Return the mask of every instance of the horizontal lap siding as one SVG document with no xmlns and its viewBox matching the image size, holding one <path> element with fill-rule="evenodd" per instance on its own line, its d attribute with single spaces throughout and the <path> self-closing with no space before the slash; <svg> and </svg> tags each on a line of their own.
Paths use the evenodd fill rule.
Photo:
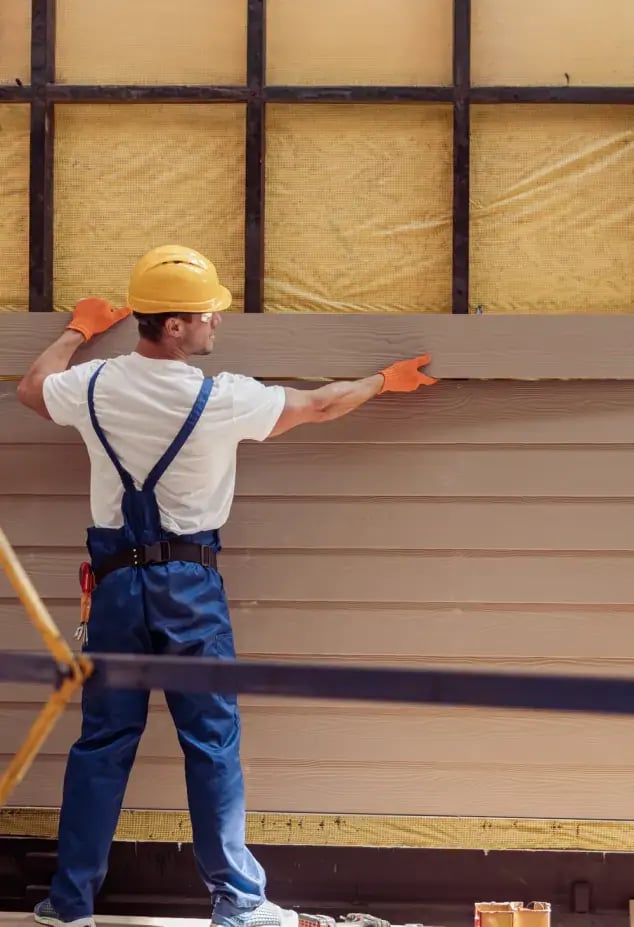
<svg viewBox="0 0 634 927">
<path fill-rule="evenodd" d="M 410 397 L 385 397 L 338 423 L 303 428 L 266 444 L 241 447 L 236 505 L 223 535 L 222 567 L 230 599 L 238 649 L 243 657 L 550 672 L 632 675 L 634 636 L 634 384 L 540 383 L 448 383 Z M 620 818 L 634 817 L 631 783 L 634 767 L 630 719 L 243 697 L 243 752 L 250 810 L 274 811 Z M 88 514 L 88 465 L 76 434 L 38 419 L 17 407 L 14 384 L 0 384 L 0 521 L 65 634 L 70 637 L 78 620 L 77 574 Z M 183 809 L 186 805 L 180 750 L 160 693 L 152 693 L 148 727 L 126 798 L 127 807 Z M 76 699 L 11 802 L 17 805 L 58 805 L 66 751 L 78 729 L 79 713 Z M 0 754 L 14 751 L 45 691 L 38 686 L 0 686 Z M 0 622 L 4 650 L 41 649 L 4 576 L 0 580 Z"/>
<path fill-rule="evenodd" d="M 491 815 L 509 817 L 521 816 L 560 818 L 634 819 L 631 766 L 608 768 L 571 767 L 552 763 L 546 755 L 540 767 L 512 763 L 513 742 L 507 742 L 504 749 L 476 764 L 463 762 L 439 763 L 427 759 L 423 765 L 392 761 L 388 745 L 381 744 L 381 756 L 360 757 L 354 762 L 341 762 L 334 753 L 322 758 L 309 755 L 298 761 L 245 763 L 248 807 L 252 810 L 321 813 L 434 815 L 448 810 L 455 816 Z M 185 789 L 181 759 L 140 760 L 133 772 L 126 797 L 126 808 L 186 809 Z M 11 803 L 18 805 L 58 806 L 65 758 L 45 754 L 35 765 L 28 778 L 16 792 Z M 0 764 L 9 758 L 0 756 Z"/>
<path fill-rule="evenodd" d="M 368 404 L 349 417 L 318 426 L 303 426 L 274 441 L 271 445 L 300 444 L 330 444 L 431 445 L 518 445 L 523 447 L 585 445 L 593 446 L 634 446 L 634 382 L 567 383 L 563 382 L 515 383 L 452 382 L 439 384 L 431 390 L 423 390 L 406 397 L 387 395 Z M 80 444 L 77 434 L 72 428 L 62 428 L 41 419 L 19 406 L 15 397 L 16 384 L 0 382 L 0 444 Z"/>
<path fill-rule="evenodd" d="M 629 347 L 634 339 L 634 320 L 626 314 L 607 317 L 567 314 L 544 316 L 487 314 L 456 317 L 442 313 L 289 313 L 230 313 L 224 320 L 222 335 L 212 356 L 199 359 L 200 365 L 208 375 L 224 369 L 263 378 L 355 378 L 372 374 L 393 361 L 428 352 L 432 354 L 431 375 L 443 379 L 524 380 L 569 380 L 634 379 L 634 358 Z M 27 313 L 3 313 L 0 352 L 0 376 L 22 376 L 30 364 L 63 330 L 66 319 L 59 313 L 48 313 L 41 319 Z M 131 318 L 77 352 L 76 363 L 95 357 L 106 358 L 133 350 L 137 340 L 137 327 Z"/>
</svg>

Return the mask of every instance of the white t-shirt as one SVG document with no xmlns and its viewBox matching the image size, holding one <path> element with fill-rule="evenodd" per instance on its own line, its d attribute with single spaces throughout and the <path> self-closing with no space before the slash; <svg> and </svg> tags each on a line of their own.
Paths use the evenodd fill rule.
<svg viewBox="0 0 634 927">
<path fill-rule="evenodd" d="M 164 529 L 181 535 L 220 528 L 227 521 L 234 495 L 237 445 L 243 439 L 262 441 L 270 435 L 285 405 L 284 388 L 264 385 L 251 378 L 223 372 L 215 377 L 207 406 L 190 437 L 158 483 L 155 491 Z M 95 411 L 99 423 L 124 468 L 131 474 L 139 488 L 179 431 L 194 404 L 204 377 L 201 370 L 183 362 L 149 359 L 135 352 L 108 360 L 97 379 L 95 390 Z M 98 527 L 116 528 L 122 525 L 121 506 L 123 489 L 120 477 L 93 430 L 88 407 L 88 388 L 91 375 L 103 361 L 94 360 L 46 377 L 43 388 L 44 402 L 54 423 L 77 428 L 85 443 L 91 460 L 91 507 L 94 524 Z"/>
</svg>

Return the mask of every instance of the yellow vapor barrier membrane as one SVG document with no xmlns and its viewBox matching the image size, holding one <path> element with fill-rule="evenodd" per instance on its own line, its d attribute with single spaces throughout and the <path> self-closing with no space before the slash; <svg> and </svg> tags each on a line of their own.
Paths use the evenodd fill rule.
<svg viewBox="0 0 634 927">
<path fill-rule="evenodd" d="M 452 3 L 446 0 L 321 0 L 267 0 L 267 82 L 271 84 L 317 85 L 321 84 L 428 85 L 450 84 L 452 77 Z"/>
<path fill-rule="evenodd" d="M 92 671 L 92 664 L 90 660 L 81 656 L 76 659 L 51 617 L 12 548 L 4 532 L 0 529 L 0 564 L 45 645 L 60 668 L 65 670 L 66 674 L 58 688 L 54 690 L 30 729 L 25 739 L 0 779 L 0 806 L 4 805 L 12 792 L 24 778 L 44 742 L 76 691 L 81 687 Z"/>
<path fill-rule="evenodd" d="M 31 8 L 31 0 L 1 0 L 0 5 L 0 83 L 13 84 L 18 80 L 26 85 L 30 83 Z"/>
<path fill-rule="evenodd" d="M 247 814 L 247 842 L 252 845 L 343 846 L 497 850 L 560 850 L 600 852 L 634 852 L 634 821 L 565 819 L 432 817 L 369 815 L 340 815 L 265 813 L 252 812 Z M 181 811 L 155 811 L 123 809 L 114 839 L 123 842 L 191 842 L 192 836 L 189 813 Z M 14 807 L 0 809 L 0 833 L 4 836 L 56 839 L 59 813 L 55 808 Z"/>
<path fill-rule="evenodd" d="M 242 309 L 244 264 L 245 107 L 239 104 L 151 104 L 77 104 L 56 106 L 55 179 L 55 309 L 70 309 L 79 298 L 95 293 L 123 305 L 130 270 L 138 258 L 153 247 L 172 242 L 191 247 L 208 256 L 215 264 L 222 282 L 233 292 L 233 310 Z"/>
<path fill-rule="evenodd" d="M 471 113 L 471 265 L 470 296 L 471 310 L 480 305 L 485 313 L 634 313 L 634 198 L 631 191 L 634 178 L 634 106 L 508 105 L 473 105 Z"/>
<path fill-rule="evenodd" d="M 13 310 L 26 310 L 28 305 L 29 241 L 29 171 L 30 117 L 29 106 L 21 104 L 0 104 L 0 247 L 3 257 L 0 278 L 0 304 L 3 308 Z"/>
<path fill-rule="evenodd" d="M 477 85 L 634 85 L 634 3 L 629 0 L 545 0 L 478 0 L 472 4 L 472 84 Z"/>
<path fill-rule="evenodd" d="M 56 72 L 59 83 L 97 84 L 241 84 L 246 82 L 246 25 L 247 3 L 234 0 L 180 0 L 176 8 L 172 0 L 152 0 L 148 2 L 121 0 L 57 0 Z"/>
<path fill-rule="evenodd" d="M 275 312 L 450 312 L 451 294 L 452 188 L 452 110 L 448 105 L 366 105 L 308 104 L 300 106 L 269 105 L 267 115 L 265 309 Z"/>
</svg>

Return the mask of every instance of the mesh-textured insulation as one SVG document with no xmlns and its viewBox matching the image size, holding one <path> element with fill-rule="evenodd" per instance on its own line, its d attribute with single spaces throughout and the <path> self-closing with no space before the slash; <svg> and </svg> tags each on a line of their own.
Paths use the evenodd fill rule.
<svg viewBox="0 0 634 927">
<path fill-rule="evenodd" d="M 451 298 L 452 206 L 452 115 L 450 105 L 268 105 L 266 126 L 265 309 L 278 312 L 450 312 Z M 470 306 L 491 313 L 628 313 L 634 308 L 634 106 L 498 105 L 472 107 L 471 248 Z M 131 265 L 148 247 L 173 240 L 194 246 L 211 256 L 234 295 L 234 310 L 243 305 L 245 109 L 238 104 L 66 105 L 56 106 L 55 179 L 55 308 L 70 308 L 79 297 L 94 292 L 122 302 Z M 247 3 L 233 0 L 184 0 L 175 16 L 172 0 L 57 0 L 57 79 L 64 83 L 244 83 Z M 451 79 L 452 4 L 445 0 L 267 0 L 267 79 L 272 84 L 444 84 Z M 630 0 L 605 0 L 597 18 L 595 0 L 480 0 L 473 4 L 472 77 L 474 84 L 634 84 L 634 3 Z M 7 259 L 0 286 L 1 307 L 26 309 L 28 285 L 28 107 L 0 105 L 0 170 L 0 234 Z M 0 82 L 29 79 L 30 0 L 0 2 Z"/>
<path fill-rule="evenodd" d="M 15 84 L 17 79 L 23 84 L 30 84 L 31 0 L 0 0 L 0 83 L 7 84 Z"/>
<path fill-rule="evenodd" d="M 450 84 L 452 78 L 453 6 L 450 0 L 310 0 L 267 0 L 267 82 L 273 84 L 317 85 L 322 84 L 427 85 Z"/>
<path fill-rule="evenodd" d="M 485 817 L 356 815 L 249 812 L 246 829 L 247 842 L 254 845 L 354 846 L 495 850 L 542 850 L 612 852 L 634 852 L 634 827 L 630 820 L 562 819 Z M 123 809 L 118 824 L 114 840 L 126 842 L 192 843 L 191 822 L 187 811 L 167 810 L 139 810 Z M 6 807 L 0 810 L 0 830 L 4 836 L 56 839 L 60 812 L 56 808 Z"/>
<path fill-rule="evenodd" d="M 472 107 L 471 188 L 471 265 L 470 300 L 472 308 L 481 305 L 486 313 L 634 313 L 634 106 L 498 105 Z"/>
<path fill-rule="evenodd" d="M 476 0 L 472 4 L 472 84 L 477 85 L 599 85 L 634 85 L 634 3 L 630 0 L 508 0 Z"/>
<path fill-rule="evenodd" d="M 68 309 L 81 297 L 97 293 L 122 305 L 132 264 L 146 251 L 160 244 L 179 243 L 201 251 L 215 261 L 220 277 L 234 295 L 233 310 L 242 308 L 244 263 L 245 111 L 243 104 L 180 104 L 64 104 L 56 108 L 55 183 L 55 258 L 54 275 L 55 309 Z"/>
<path fill-rule="evenodd" d="M 246 82 L 246 0 L 181 0 L 177 5 L 171 0 L 57 0 L 57 20 L 56 79 L 62 83 L 91 84 L 241 84 Z"/>
<path fill-rule="evenodd" d="M 451 302 L 452 177 L 452 112 L 450 106 L 309 104 L 301 106 L 270 105 L 267 116 L 265 305 L 268 311 L 450 312 Z"/>
<path fill-rule="evenodd" d="M 30 114 L 28 105 L 18 104 L 0 104 L 0 247 L 2 254 L 2 271 L 0 275 L 0 304 L 4 309 L 25 310 L 28 305 L 29 267 L 29 152 Z"/>
</svg>

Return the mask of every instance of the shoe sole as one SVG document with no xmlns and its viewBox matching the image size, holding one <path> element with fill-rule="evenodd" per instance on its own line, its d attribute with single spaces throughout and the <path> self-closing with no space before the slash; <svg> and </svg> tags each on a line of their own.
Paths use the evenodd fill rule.
<svg viewBox="0 0 634 927">
<path fill-rule="evenodd" d="M 57 918 L 34 914 L 34 919 L 37 924 L 45 925 L 43 927 L 96 927 L 95 922 L 93 918 L 80 918 L 69 922 L 65 922 Z"/>
</svg>

